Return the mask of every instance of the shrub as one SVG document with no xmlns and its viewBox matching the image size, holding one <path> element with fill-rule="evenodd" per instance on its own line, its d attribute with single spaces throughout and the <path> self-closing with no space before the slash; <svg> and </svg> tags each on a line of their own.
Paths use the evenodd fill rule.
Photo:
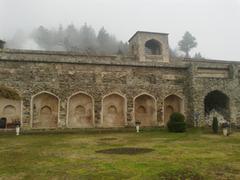
<svg viewBox="0 0 240 180">
<path fill-rule="evenodd" d="M 212 129 L 214 133 L 218 133 L 218 129 L 219 129 L 218 125 L 218 121 L 217 117 L 214 117 L 213 120 L 212 125 Z"/>
<path fill-rule="evenodd" d="M 183 114 L 176 112 L 174 112 L 170 117 L 170 119 L 168 123 L 167 124 L 168 130 L 171 132 L 184 132 L 186 131 L 186 127 L 185 118 Z"/>
</svg>

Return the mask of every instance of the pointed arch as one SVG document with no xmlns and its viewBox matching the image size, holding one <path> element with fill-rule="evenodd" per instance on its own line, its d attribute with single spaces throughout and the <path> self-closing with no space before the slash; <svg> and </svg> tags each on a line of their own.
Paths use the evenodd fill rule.
<svg viewBox="0 0 240 180">
<path fill-rule="evenodd" d="M 103 96 L 102 101 L 102 108 L 101 115 L 102 123 L 102 127 L 123 127 L 126 125 L 127 121 L 127 100 L 125 96 L 117 92 L 113 92 Z"/>
<path fill-rule="evenodd" d="M 230 118 L 230 107 L 229 109 L 230 100 L 228 96 L 226 94 L 219 90 L 215 90 L 208 92 L 208 93 L 204 98 L 204 108 L 205 116 L 210 115 L 210 114 L 213 110 L 217 112 L 223 116 L 226 119 Z"/>
<path fill-rule="evenodd" d="M 158 40 L 152 39 L 151 39 L 145 42 L 145 54 L 148 55 L 161 55 L 162 53 L 162 49 L 161 44 Z"/>
<path fill-rule="evenodd" d="M 66 123 L 68 128 L 92 128 L 95 126 L 94 115 L 95 117 L 94 110 L 94 101 L 93 97 L 89 94 L 85 92 L 81 91 L 80 91 L 73 94 L 68 98 L 67 113 L 67 121 Z"/>
<path fill-rule="evenodd" d="M 3 86 L 5 87 L 0 87 L 0 117 L 4 117 L 8 120 L 6 122 L 6 126 L 7 128 L 11 128 L 15 127 L 14 125 L 15 121 L 20 121 L 22 124 L 22 103 L 23 105 L 22 99 L 18 92 L 14 89 L 7 87 Z"/>
<path fill-rule="evenodd" d="M 164 118 L 164 124 L 166 125 L 170 117 L 173 112 L 179 112 L 183 114 L 184 114 L 184 103 L 183 98 L 175 94 L 171 94 L 166 97 L 165 96 L 164 103 L 164 110 L 163 114 Z"/>
<path fill-rule="evenodd" d="M 157 124 L 157 108 L 156 99 L 153 95 L 146 93 L 142 93 L 133 98 L 134 115 L 133 116 L 134 119 L 134 122 L 139 121 L 141 122 L 141 126 L 156 126 Z"/>
<path fill-rule="evenodd" d="M 32 96 L 31 101 L 31 127 L 34 128 L 57 128 L 59 123 L 60 105 L 60 98 L 54 94 L 50 92 L 46 91 L 42 91 Z"/>
</svg>

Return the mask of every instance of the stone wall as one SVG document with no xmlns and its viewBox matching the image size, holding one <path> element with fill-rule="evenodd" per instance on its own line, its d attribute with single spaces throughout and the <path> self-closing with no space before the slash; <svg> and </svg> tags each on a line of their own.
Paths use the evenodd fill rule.
<svg viewBox="0 0 240 180">
<path fill-rule="evenodd" d="M 160 125 L 165 125 L 168 119 L 164 119 L 164 100 L 171 95 L 175 95 L 181 99 L 181 112 L 185 114 L 188 123 L 193 124 L 194 117 L 194 113 L 198 112 L 201 124 L 205 123 L 204 103 L 204 99 L 207 94 L 214 90 L 219 90 L 228 96 L 230 100 L 230 121 L 237 122 L 240 118 L 240 111 L 239 64 L 231 62 L 186 60 L 172 60 L 168 63 L 158 62 L 140 62 L 132 56 L 98 56 L 82 55 L 74 53 L 27 51 L 3 50 L 0 53 L 0 86 L 10 88 L 18 92 L 22 100 L 21 115 L 23 124 L 25 128 L 29 128 L 34 127 L 33 124 L 36 114 L 41 111 L 34 110 L 34 100 L 37 94 L 46 93 L 55 97 L 60 101 L 50 105 L 44 105 L 54 109 L 54 117 L 57 123 L 56 127 L 66 128 L 68 124 L 70 128 L 89 127 L 111 127 L 111 125 L 102 123 L 109 118 L 107 112 L 113 113 L 120 112 L 116 116 L 118 123 L 112 126 L 112 127 L 121 125 L 124 118 L 126 119 L 123 126 L 133 126 L 135 123 L 134 101 L 140 95 L 144 94 L 152 96 L 156 100 L 155 108 L 153 105 L 148 111 L 153 113 L 153 122 L 145 126 Z M 71 97 L 79 92 L 89 95 L 93 99 L 92 107 L 87 105 L 85 109 L 81 108 L 82 104 L 76 104 Z M 83 118 L 93 120 L 93 124 L 84 125 L 80 126 Z M 114 109 L 115 104 L 111 104 L 111 98 L 116 100 L 121 109 Z M 87 112 L 86 116 L 79 117 L 74 113 L 83 112 Z M 69 123 L 70 119 L 78 118 L 76 125 Z M 107 99 L 104 105 L 104 97 L 111 94 L 116 94 L 116 95 Z M 52 112 L 45 108 L 43 112 L 46 113 Z M 117 93 L 124 98 L 118 98 Z M 85 104 L 91 104 L 87 99 Z M 35 126 L 39 129 L 44 126 Z M 145 113 L 140 107 L 139 111 Z M 151 103 L 149 99 L 145 103 Z M 58 104 L 59 108 L 55 108 L 56 104 Z M 213 72 L 213 76 L 211 78 L 211 72 Z"/>
<path fill-rule="evenodd" d="M 169 46 L 168 39 L 168 34 L 164 33 L 148 32 L 143 31 L 139 31 L 135 33 L 129 41 L 129 50 L 130 54 L 135 55 L 140 62 L 169 62 L 170 60 Z M 150 55 L 145 53 L 145 43 L 151 40 L 153 40 L 157 41 L 160 45 L 160 49 L 161 53 L 158 55 Z"/>
<path fill-rule="evenodd" d="M 217 90 L 226 95 L 229 99 L 229 105 L 230 117 L 226 120 L 234 122 L 238 124 L 240 123 L 237 119 L 239 115 L 240 107 L 238 103 L 239 101 L 240 95 L 239 93 L 240 89 L 238 75 L 238 65 L 237 67 L 238 62 L 231 62 L 211 61 L 207 61 L 195 62 L 191 62 L 191 66 L 189 69 L 191 75 L 189 78 L 190 88 L 189 86 L 190 93 L 189 93 L 191 101 L 191 111 L 190 115 L 193 117 L 190 119 L 194 119 L 193 114 L 197 112 L 200 114 L 199 119 L 201 124 L 204 125 L 205 123 L 204 103 L 204 99 L 207 95 L 209 93 Z M 210 69 L 203 77 L 202 73 L 203 72 L 199 73 L 199 69 Z M 216 77 L 217 71 L 221 73 Z M 211 77 L 210 71 L 212 71 L 213 76 Z M 228 72 L 226 75 L 226 71 Z"/>
</svg>

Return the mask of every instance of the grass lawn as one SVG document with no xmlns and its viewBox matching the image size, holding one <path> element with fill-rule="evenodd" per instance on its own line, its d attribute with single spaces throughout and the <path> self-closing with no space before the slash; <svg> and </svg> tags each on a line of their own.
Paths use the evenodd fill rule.
<svg viewBox="0 0 240 180">
<path fill-rule="evenodd" d="M 22 135 L 18 137 L 12 134 L 0 134 L 0 179 L 93 179 L 240 179 L 240 133 L 236 132 L 229 137 L 225 137 L 221 135 L 216 135 L 209 133 L 204 133 L 200 130 L 193 129 L 181 134 L 169 133 L 164 130 L 157 130 L 139 133 L 129 132 L 102 133 L 46 134 L 36 134 Z M 95 151 L 119 147 L 132 147 L 151 148 L 155 150 L 144 154 L 130 155 L 102 154 Z"/>
</svg>

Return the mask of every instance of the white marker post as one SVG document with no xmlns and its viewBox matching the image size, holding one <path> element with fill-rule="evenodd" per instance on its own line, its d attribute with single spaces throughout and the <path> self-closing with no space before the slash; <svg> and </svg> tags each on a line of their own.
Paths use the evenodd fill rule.
<svg viewBox="0 0 240 180">
<path fill-rule="evenodd" d="M 16 136 L 19 136 L 20 134 L 20 128 L 21 124 L 20 121 L 16 121 L 15 123 L 16 129 Z"/>
<path fill-rule="evenodd" d="M 18 125 L 16 125 L 16 135 L 19 136 L 20 132 L 20 126 Z"/>
<path fill-rule="evenodd" d="M 135 125 L 136 123 L 136 132 L 139 133 L 140 127 L 141 122 L 140 121 L 136 121 Z"/>
</svg>

